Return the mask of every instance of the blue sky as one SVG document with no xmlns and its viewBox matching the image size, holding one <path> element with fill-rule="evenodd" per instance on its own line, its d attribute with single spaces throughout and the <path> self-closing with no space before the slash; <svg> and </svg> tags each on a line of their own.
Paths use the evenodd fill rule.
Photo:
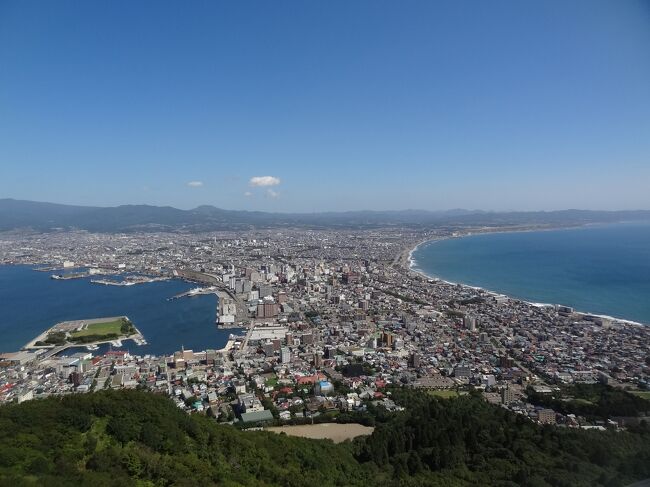
<svg viewBox="0 0 650 487">
<path fill-rule="evenodd" d="M 321 1 L 200 2 L 124 1 L 29 2 L 0 0 L 0 197 L 95 205 L 142 203 L 190 208 L 204 203 L 226 208 L 295 211 L 420 208 L 425 209 L 472 208 L 503 210 L 582 208 L 605 209 L 650 208 L 650 3 L 643 1 L 556 0 L 542 1 Z"/>
</svg>

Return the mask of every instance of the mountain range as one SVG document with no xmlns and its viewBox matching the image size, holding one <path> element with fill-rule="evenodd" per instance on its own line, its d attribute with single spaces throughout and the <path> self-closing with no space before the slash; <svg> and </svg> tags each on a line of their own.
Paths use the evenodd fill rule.
<svg viewBox="0 0 650 487">
<path fill-rule="evenodd" d="M 201 231 L 232 230 L 256 228 L 365 228 L 398 227 L 423 228 L 445 226 L 450 227 L 485 226 L 538 225 L 567 226 L 572 225 L 640 220 L 650 220 L 650 210 L 600 211 L 574 209 L 557 211 L 519 212 L 492 212 L 458 209 L 442 211 L 411 210 L 389 211 L 361 211 L 306 213 L 277 213 L 257 211 L 228 210 L 205 205 L 192 209 L 184 210 L 166 206 L 138 205 L 124 205 L 112 207 L 78 206 L 6 198 L 0 200 L 0 231 L 27 229 L 38 231 L 48 231 L 78 229 L 99 232 L 160 231 Z"/>
</svg>

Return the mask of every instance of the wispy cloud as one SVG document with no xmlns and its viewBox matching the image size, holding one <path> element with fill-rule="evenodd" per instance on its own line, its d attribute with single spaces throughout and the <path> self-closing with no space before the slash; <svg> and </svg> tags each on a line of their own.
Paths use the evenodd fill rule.
<svg viewBox="0 0 650 487">
<path fill-rule="evenodd" d="M 259 187 L 274 186 L 279 185 L 281 181 L 279 178 L 271 176 L 257 176 L 253 177 L 249 180 L 249 184 L 254 187 Z"/>
<path fill-rule="evenodd" d="M 268 189 L 266 193 L 268 197 L 273 198 L 278 198 L 280 195 L 280 193 L 271 189 Z"/>
<path fill-rule="evenodd" d="M 196 188 L 204 186 L 202 181 L 191 181 L 187 183 L 188 188 L 189 187 Z"/>
<path fill-rule="evenodd" d="M 249 197 L 251 197 L 253 193 L 249 191 L 245 191 L 247 192 L 244 192 L 244 196 Z"/>
</svg>

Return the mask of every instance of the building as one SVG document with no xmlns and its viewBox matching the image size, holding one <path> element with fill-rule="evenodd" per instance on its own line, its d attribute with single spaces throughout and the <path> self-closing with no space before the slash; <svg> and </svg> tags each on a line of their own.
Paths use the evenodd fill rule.
<svg viewBox="0 0 650 487">
<path fill-rule="evenodd" d="M 272 356 L 274 353 L 274 348 L 272 343 L 270 342 L 266 343 L 265 342 L 262 346 L 262 349 L 264 353 L 267 357 Z"/>
<path fill-rule="evenodd" d="M 469 366 L 461 365 L 454 368 L 454 376 L 457 378 L 469 379 L 471 376 L 471 370 Z"/>
<path fill-rule="evenodd" d="M 499 359 L 499 366 L 503 368 L 511 368 L 514 366 L 514 362 L 512 358 L 505 355 L 501 355 Z"/>
<path fill-rule="evenodd" d="M 238 405 L 241 412 L 247 413 L 265 410 L 258 398 L 254 394 L 250 393 L 245 393 L 238 396 Z"/>
<path fill-rule="evenodd" d="M 313 356 L 313 362 L 315 367 L 318 368 L 322 367 L 322 356 L 321 352 L 315 352 Z"/>
<path fill-rule="evenodd" d="M 282 347 L 281 350 L 281 362 L 284 363 L 289 363 L 291 360 L 291 352 L 289 348 L 287 347 Z"/>
<path fill-rule="evenodd" d="M 352 271 L 347 272 L 343 273 L 342 277 L 342 281 L 346 284 L 354 284 L 359 282 L 360 281 L 360 277 L 359 273 Z"/>
<path fill-rule="evenodd" d="M 317 395 L 326 396 L 331 394 L 334 392 L 334 388 L 333 384 L 328 381 L 320 381 L 315 384 L 314 389 L 314 394 Z"/>
<path fill-rule="evenodd" d="M 502 389 L 501 393 L 502 403 L 506 405 L 516 401 L 516 396 L 513 389 L 507 387 L 503 389 Z"/>
<path fill-rule="evenodd" d="M 241 414 L 241 421 L 244 423 L 250 423 L 269 422 L 273 421 L 273 416 L 270 410 L 262 410 L 261 411 L 247 412 Z"/>
<path fill-rule="evenodd" d="M 418 353 L 413 352 L 410 357 L 410 365 L 411 367 L 416 369 L 420 367 L 420 357 Z"/>
<path fill-rule="evenodd" d="M 258 303 L 256 313 L 257 318 L 272 318 L 277 316 L 279 312 L 279 308 L 278 304 L 274 302 L 270 299 L 266 298 L 261 302 Z"/>
<path fill-rule="evenodd" d="M 463 324 L 465 328 L 469 331 L 476 331 L 477 325 L 477 321 L 475 317 L 471 316 L 465 316 L 463 319 Z"/>
<path fill-rule="evenodd" d="M 381 342 L 383 346 L 388 348 L 392 348 L 394 339 L 393 335 L 387 332 L 382 332 L 381 338 Z"/>
<path fill-rule="evenodd" d="M 234 323 L 237 313 L 236 303 L 227 293 L 223 292 L 218 292 L 218 319 L 219 323 Z"/>
<path fill-rule="evenodd" d="M 259 294 L 259 298 L 261 299 L 267 297 L 272 296 L 273 292 L 273 289 L 271 285 L 267 284 L 259 284 L 258 286 Z"/>
<path fill-rule="evenodd" d="M 543 424 L 555 424 L 556 422 L 556 414 L 554 410 L 550 409 L 543 409 L 538 412 L 538 421 Z"/>
</svg>

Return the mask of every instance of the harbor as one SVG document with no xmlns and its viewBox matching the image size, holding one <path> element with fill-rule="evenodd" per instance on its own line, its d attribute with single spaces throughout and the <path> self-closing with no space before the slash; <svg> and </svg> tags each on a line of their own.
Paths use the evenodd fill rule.
<svg viewBox="0 0 650 487">
<path fill-rule="evenodd" d="M 121 342 L 123 347 L 136 347 L 141 354 L 163 354 L 176 349 L 181 341 L 187 347 L 197 350 L 208 348 L 219 349 L 225 345 L 231 332 L 238 333 L 233 329 L 224 330 L 215 325 L 217 308 L 214 298 L 207 294 L 198 295 L 191 299 L 180 299 L 168 300 L 169 297 L 184 293 L 195 287 L 179 279 L 171 279 L 139 285 L 123 286 L 90 284 L 89 279 L 52 280 L 47 272 L 33 272 L 33 265 L 0 266 L 0 281 L 3 285 L 3 299 L 14 304 L 6 310 L 5 320 L 0 325 L 3 335 L 3 351 L 20 349 L 27 343 L 57 323 L 101 316 L 128 316 L 145 338 L 146 343 L 139 344 L 135 339 Z"/>
<path fill-rule="evenodd" d="M 138 284 L 144 284 L 148 283 L 164 281 L 169 280 L 169 278 L 163 276 L 159 277 L 137 276 L 127 276 L 126 278 L 120 281 L 117 281 L 109 279 L 94 279 L 89 281 L 94 284 L 98 284 L 110 286 L 130 286 Z"/>
</svg>

